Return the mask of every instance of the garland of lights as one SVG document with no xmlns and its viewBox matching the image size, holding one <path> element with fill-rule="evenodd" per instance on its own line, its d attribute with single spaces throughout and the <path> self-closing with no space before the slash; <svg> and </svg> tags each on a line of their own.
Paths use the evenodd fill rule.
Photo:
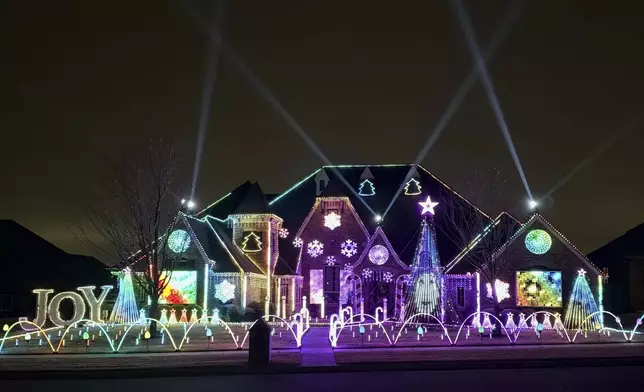
<svg viewBox="0 0 644 392">
<path fill-rule="evenodd" d="M 544 254 L 551 248 L 552 242 L 551 236 L 545 231 L 540 229 L 536 229 L 528 232 L 525 239 L 525 246 L 531 253 L 539 255 Z"/>
<path fill-rule="evenodd" d="M 191 239 L 187 231 L 180 229 L 175 230 L 169 235 L 167 245 L 170 250 L 175 253 L 181 253 L 186 251 L 190 245 Z"/>
<path fill-rule="evenodd" d="M 357 243 L 349 239 L 348 239 L 341 244 L 341 254 L 348 258 L 349 258 L 357 254 L 358 248 Z"/>
<path fill-rule="evenodd" d="M 307 246 L 308 247 L 307 252 L 311 257 L 316 258 L 324 253 L 324 246 L 321 242 L 317 240 L 312 240 L 314 241 L 309 242 Z"/>
</svg>

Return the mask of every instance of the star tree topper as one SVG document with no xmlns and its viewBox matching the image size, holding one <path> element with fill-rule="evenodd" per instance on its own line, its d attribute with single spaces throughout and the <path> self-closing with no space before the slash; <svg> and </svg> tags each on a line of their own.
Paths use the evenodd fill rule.
<svg viewBox="0 0 644 392">
<path fill-rule="evenodd" d="M 421 214 L 422 215 L 424 215 L 429 212 L 433 215 L 435 214 L 434 208 L 440 203 L 436 202 L 432 202 L 430 196 L 427 196 L 427 197 L 426 201 L 417 203 L 423 208 Z"/>
</svg>

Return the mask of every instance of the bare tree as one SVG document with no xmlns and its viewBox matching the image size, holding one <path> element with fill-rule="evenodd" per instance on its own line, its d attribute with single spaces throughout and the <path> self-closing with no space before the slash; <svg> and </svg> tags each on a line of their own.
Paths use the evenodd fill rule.
<svg viewBox="0 0 644 392">
<path fill-rule="evenodd" d="M 106 180 L 101 182 L 98 200 L 86 207 L 81 221 L 74 226 L 74 232 L 80 240 L 96 249 L 103 260 L 121 268 L 130 268 L 136 281 L 150 300 L 149 317 L 157 317 L 159 300 L 171 279 L 173 269 L 182 256 L 181 252 L 177 253 L 169 249 L 168 243 L 171 233 L 178 223 L 181 204 L 172 188 L 176 189 L 177 162 L 175 149 L 163 141 L 150 140 L 149 145 L 144 148 L 127 153 L 118 161 L 112 164 L 110 172 Z M 157 325 L 153 322 L 150 327 L 151 335 L 156 336 Z"/>
<path fill-rule="evenodd" d="M 508 270 L 508 260 L 503 256 L 497 257 L 496 253 L 518 229 L 519 224 L 511 218 L 497 219 L 499 213 L 503 212 L 503 193 L 505 182 L 497 169 L 488 173 L 479 170 L 467 181 L 467 189 L 463 192 L 469 201 L 486 214 L 481 214 L 462 200 L 453 196 L 444 198 L 446 205 L 443 211 L 446 225 L 445 230 L 454 243 L 466 252 L 464 259 L 482 276 L 483 280 L 494 288 L 496 280 L 502 278 Z M 496 316 L 500 316 L 501 310 L 496 289 L 492 289 L 494 312 Z"/>
</svg>

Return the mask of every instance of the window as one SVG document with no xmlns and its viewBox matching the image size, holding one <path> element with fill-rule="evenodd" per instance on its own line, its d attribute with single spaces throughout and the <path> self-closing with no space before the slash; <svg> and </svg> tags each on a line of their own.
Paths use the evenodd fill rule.
<svg viewBox="0 0 644 392">
<path fill-rule="evenodd" d="M 458 287 L 457 290 L 457 304 L 459 307 L 463 307 L 465 306 L 464 299 L 464 287 Z"/>
<path fill-rule="evenodd" d="M 13 310 L 12 303 L 12 295 L 10 294 L 0 294 L 0 312 L 8 312 Z"/>
</svg>

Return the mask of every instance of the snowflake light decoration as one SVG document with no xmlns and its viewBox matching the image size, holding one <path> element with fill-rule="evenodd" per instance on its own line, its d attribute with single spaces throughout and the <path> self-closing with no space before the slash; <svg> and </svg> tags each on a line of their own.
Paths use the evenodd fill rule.
<svg viewBox="0 0 644 392">
<path fill-rule="evenodd" d="M 191 239 L 187 231 L 180 229 L 172 231 L 168 238 L 167 245 L 170 250 L 175 253 L 181 253 L 187 250 L 190 244 Z"/>
<path fill-rule="evenodd" d="M 358 246 L 357 248 L 357 243 L 349 239 L 348 239 L 341 244 L 341 254 L 348 258 L 353 256 L 358 253 L 357 252 Z"/>
<path fill-rule="evenodd" d="M 336 228 L 341 226 L 341 216 L 334 211 L 331 212 L 324 216 L 324 226 L 325 226 L 331 230 L 333 230 Z"/>
<path fill-rule="evenodd" d="M 288 237 L 289 233 L 288 229 L 284 228 L 280 228 L 278 232 L 279 237 L 284 239 Z"/>
<path fill-rule="evenodd" d="M 369 279 L 373 276 L 373 272 L 370 268 L 366 268 L 362 270 L 362 274 L 365 279 Z"/>
<path fill-rule="evenodd" d="M 552 239 L 550 235 L 545 231 L 540 229 L 535 229 L 537 230 L 532 230 L 526 235 L 525 240 L 525 246 L 531 253 L 539 255 L 544 254 L 551 248 L 552 244 Z"/>
<path fill-rule="evenodd" d="M 326 265 L 331 266 L 335 265 L 336 260 L 334 256 L 327 256 L 327 257 L 325 261 Z"/>
<path fill-rule="evenodd" d="M 500 302 L 507 298 L 510 298 L 509 289 L 509 283 L 506 283 L 496 278 L 495 283 L 495 288 L 498 299 L 498 302 Z M 493 299 L 492 287 L 490 283 L 486 283 L 487 294 L 487 298 Z"/>
<path fill-rule="evenodd" d="M 384 282 L 389 283 L 393 281 L 393 273 L 386 271 L 385 273 L 384 271 L 383 278 Z"/>
<path fill-rule="evenodd" d="M 297 237 L 296 237 L 293 242 L 294 247 L 299 248 L 301 248 L 303 244 L 303 240 L 301 238 Z"/>
<path fill-rule="evenodd" d="M 307 252 L 311 257 L 316 258 L 321 255 L 323 254 L 324 245 L 317 240 L 313 240 L 313 241 L 308 243 L 308 247 Z"/>
<path fill-rule="evenodd" d="M 382 265 L 386 263 L 389 258 L 389 251 L 385 246 L 381 245 L 374 245 L 369 251 L 368 255 L 369 259 L 373 264 L 378 265 Z"/>
<path fill-rule="evenodd" d="M 412 283 L 412 279 L 411 275 L 405 275 L 402 280 L 404 284 L 409 285 Z"/>
<path fill-rule="evenodd" d="M 235 285 L 231 283 L 227 280 L 223 280 L 223 281 L 215 286 L 215 297 L 221 301 L 225 303 L 234 298 L 235 294 Z"/>
<path fill-rule="evenodd" d="M 349 273 L 352 273 L 353 271 L 353 265 L 350 263 L 346 263 L 345 265 L 344 263 L 343 269 Z"/>
</svg>

